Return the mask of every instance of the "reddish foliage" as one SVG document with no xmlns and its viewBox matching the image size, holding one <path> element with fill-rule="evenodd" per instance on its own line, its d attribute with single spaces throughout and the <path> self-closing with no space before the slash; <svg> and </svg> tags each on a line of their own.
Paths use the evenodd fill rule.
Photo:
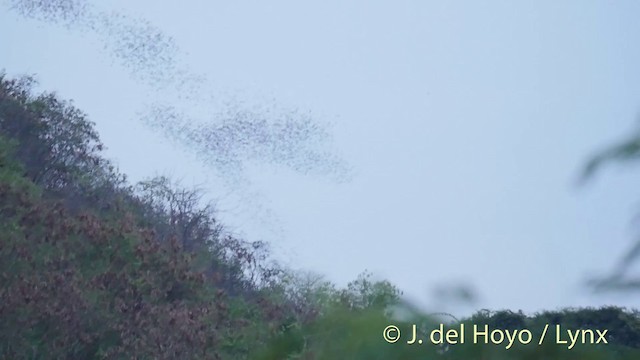
<svg viewBox="0 0 640 360">
<path fill-rule="evenodd" d="M 136 354 L 158 359 L 193 358 L 216 358 L 216 345 L 220 337 L 214 326 L 225 323 L 227 318 L 222 297 L 207 297 L 202 275 L 191 271 L 188 258 L 174 242 L 162 245 L 152 239 L 152 232 L 133 228 L 127 221 L 107 223 L 90 214 L 70 215 L 57 203 L 26 197 L 23 189 L 0 184 L 0 212 L 3 216 L 0 249 L 1 276 L 0 299 L 0 316 L 3 320 L 0 343 L 9 344 L 3 355 L 17 358 L 33 351 L 55 358 L 98 356 L 98 351 L 108 358 Z M 32 341 L 37 339 L 42 342 L 35 346 Z"/>
</svg>

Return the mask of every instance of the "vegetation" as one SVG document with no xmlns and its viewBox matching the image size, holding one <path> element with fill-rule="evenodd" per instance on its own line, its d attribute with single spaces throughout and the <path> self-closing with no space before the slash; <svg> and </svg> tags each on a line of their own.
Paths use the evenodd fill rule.
<svg viewBox="0 0 640 360">
<path fill-rule="evenodd" d="M 638 128 L 627 138 L 601 151 L 591 158 L 585 167 L 582 176 L 583 181 L 590 180 L 605 165 L 612 163 L 627 163 L 640 160 L 640 128 Z M 640 290 L 640 279 L 629 274 L 630 267 L 640 258 L 640 240 L 639 238 L 619 261 L 616 267 L 608 276 L 601 278 L 592 280 L 591 284 L 596 290 L 613 291 L 636 291 Z"/>
<path fill-rule="evenodd" d="M 468 332 L 466 344 L 439 346 L 426 343 L 431 332 L 439 327 L 441 321 L 420 313 L 401 300 L 401 292 L 388 281 L 377 281 L 366 271 L 342 290 L 317 275 L 290 271 L 269 260 L 267 243 L 249 243 L 230 235 L 218 221 L 212 204 L 204 203 L 202 191 L 183 188 L 162 176 L 132 185 L 100 154 L 105 149 L 87 116 L 67 102 L 50 93 L 35 95 L 32 78 L 11 79 L 0 75 L 0 320 L 0 357 L 10 359 L 408 359 L 421 358 L 464 359 L 636 359 L 640 353 L 640 317 L 637 312 L 617 308 L 573 309 L 529 315 L 507 311 L 480 311 L 472 317 L 444 326 L 449 330 L 486 324 L 492 329 L 515 331 L 527 329 L 533 333 L 534 343 L 505 349 L 505 344 L 474 344 Z M 608 329 L 607 343 L 578 345 L 572 349 L 548 341 L 540 347 L 536 343 L 546 324 L 553 324 L 547 339 L 552 339 L 559 323 L 563 329 Z M 393 344 L 383 340 L 383 329 L 392 324 L 400 329 L 401 339 Z M 424 346 L 406 344 L 416 323 L 417 335 L 426 341 Z"/>
</svg>

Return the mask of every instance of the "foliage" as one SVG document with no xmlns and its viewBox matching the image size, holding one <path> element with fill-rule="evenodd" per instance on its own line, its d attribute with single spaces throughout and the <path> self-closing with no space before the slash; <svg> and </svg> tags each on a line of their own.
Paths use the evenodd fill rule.
<svg viewBox="0 0 640 360">
<path fill-rule="evenodd" d="M 584 167 L 582 174 L 582 180 L 585 181 L 590 179 L 606 164 L 617 162 L 621 163 L 636 162 L 640 159 L 640 128 L 638 128 L 628 137 L 611 146 L 608 147 L 591 157 Z M 638 238 L 624 256 L 619 261 L 615 269 L 609 276 L 591 281 L 591 285 L 597 290 L 635 291 L 640 290 L 640 279 L 627 276 L 627 273 L 630 268 L 640 257 L 640 240 Z"/>
<path fill-rule="evenodd" d="M 217 219 L 214 204 L 203 201 L 203 193 L 197 189 L 186 189 L 165 177 L 152 178 L 133 186 L 100 154 L 104 147 L 87 116 L 53 94 L 33 95 L 31 78 L 13 80 L 0 77 L 0 319 L 0 357 L 15 359 L 75 358 L 80 359 L 405 359 L 426 358 L 459 359 L 612 359 L 637 358 L 640 345 L 640 317 L 636 311 L 613 308 L 567 310 L 530 315 L 508 311 L 481 311 L 470 318 L 442 326 L 447 329 L 482 324 L 506 330 L 529 329 L 538 336 L 545 324 L 559 324 L 571 328 L 609 328 L 609 346 L 581 346 L 569 351 L 561 346 L 516 346 L 508 351 L 502 346 L 469 343 L 446 346 L 406 344 L 406 337 L 416 324 L 416 335 L 423 337 L 441 325 L 438 320 L 412 309 L 402 299 L 402 293 L 388 281 L 374 279 L 372 274 L 366 271 L 342 289 L 318 275 L 283 268 L 270 260 L 267 243 L 245 241 L 227 233 Z M 390 323 L 398 326 L 404 337 L 394 344 L 383 341 L 382 332 Z M 401 319 L 390 309 L 404 309 L 408 315 Z"/>
<path fill-rule="evenodd" d="M 210 207 L 198 208 L 196 193 L 169 188 L 162 179 L 141 184 L 139 195 L 110 164 L 98 154 L 103 148 L 91 124 L 81 112 L 50 94 L 35 97 L 30 94 L 31 79 L 9 80 L 2 78 L 0 86 L 0 224 L 1 230 L 0 271 L 2 275 L 0 349 L 3 358 L 94 358 L 114 358 L 134 354 L 151 358 L 206 358 L 247 356 L 249 348 L 228 345 L 250 337 L 242 330 L 249 327 L 246 318 L 254 306 L 246 299 L 232 296 L 230 289 L 251 287 L 250 277 L 246 276 L 259 253 L 260 246 L 249 246 L 229 236 L 223 237 Z M 213 274 L 200 271 L 196 260 L 217 266 L 228 280 L 227 287 L 221 286 Z M 250 339 L 258 342 L 260 332 L 252 331 Z M 268 316 L 257 314 L 254 325 Z"/>
</svg>

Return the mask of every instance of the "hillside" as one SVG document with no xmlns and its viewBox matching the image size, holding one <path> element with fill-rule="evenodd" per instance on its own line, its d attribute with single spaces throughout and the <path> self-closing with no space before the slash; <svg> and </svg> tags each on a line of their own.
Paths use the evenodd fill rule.
<svg viewBox="0 0 640 360">
<path fill-rule="evenodd" d="M 411 359 L 415 358 L 480 359 L 538 359 L 543 357 L 559 359 L 615 359 L 640 357 L 640 317 L 637 312 L 615 308 L 566 310 L 529 316 L 508 311 L 479 313 L 461 321 L 469 326 L 488 323 L 491 328 L 510 330 L 529 329 L 536 337 L 546 324 L 561 324 L 568 329 L 608 329 L 607 343 L 579 345 L 570 350 L 557 344 L 515 346 L 466 344 L 451 346 L 444 353 L 439 346 L 411 346 L 403 340 L 391 345 L 382 338 L 383 329 L 393 323 L 406 332 L 416 323 L 435 330 L 436 320 L 417 312 L 402 321 L 393 318 L 388 310 L 393 305 L 411 307 L 401 301 L 401 292 L 387 281 L 376 281 L 366 272 L 342 290 L 318 276 L 293 272 L 269 261 L 268 244 L 247 242 L 230 235 L 218 220 L 213 206 L 202 201 L 204 195 L 196 189 L 185 189 L 164 176 L 133 185 L 102 154 L 104 147 L 87 115 L 52 93 L 34 94 L 31 78 L 10 79 L 3 75 L 0 79 L 0 298 L 0 357 L 10 359 L 288 359 Z M 454 329 L 461 323 L 446 325 Z"/>
</svg>

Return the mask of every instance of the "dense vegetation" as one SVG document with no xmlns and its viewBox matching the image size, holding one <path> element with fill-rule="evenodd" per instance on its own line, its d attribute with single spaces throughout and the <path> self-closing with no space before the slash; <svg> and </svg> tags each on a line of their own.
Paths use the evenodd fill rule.
<svg viewBox="0 0 640 360">
<path fill-rule="evenodd" d="M 533 344 L 519 346 L 464 344 L 445 346 L 406 344 L 413 324 L 418 324 L 418 336 L 439 327 L 439 320 L 420 313 L 401 300 L 401 292 L 387 281 L 375 281 L 366 271 L 342 290 L 318 276 L 290 271 L 269 260 L 268 244 L 244 241 L 227 232 L 217 220 L 214 207 L 203 201 L 203 194 L 196 189 L 186 189 L 162 176 L 133 185 L 102 155 L 103 145 L 86 115 L 54 94 L 33 94 L 31 78 L 10 79 L 0 74 L 0 355 L 3 359 L 99 359 L 406 359 L 429 358 L 456 359 L 640 359 L 640 314 L 620 308 L 578 309 L 539 313 L 532 316 L 506 311 L 480 311 L 470 318 L 445 326 L 451 328 L 487 324 L 493 329 L 514 330 L 529 329 L 534 336 Z M 607 344 L 578 345 L 571 350 L 549 341 L 538 347 L 537 338 L 546 324 L 560 324 L 567 329 L 608 329 Z M 382 338 L 383 329 L 393 323 L 403 334 L 401 340 L 391 345 Z"/>
</svg>

